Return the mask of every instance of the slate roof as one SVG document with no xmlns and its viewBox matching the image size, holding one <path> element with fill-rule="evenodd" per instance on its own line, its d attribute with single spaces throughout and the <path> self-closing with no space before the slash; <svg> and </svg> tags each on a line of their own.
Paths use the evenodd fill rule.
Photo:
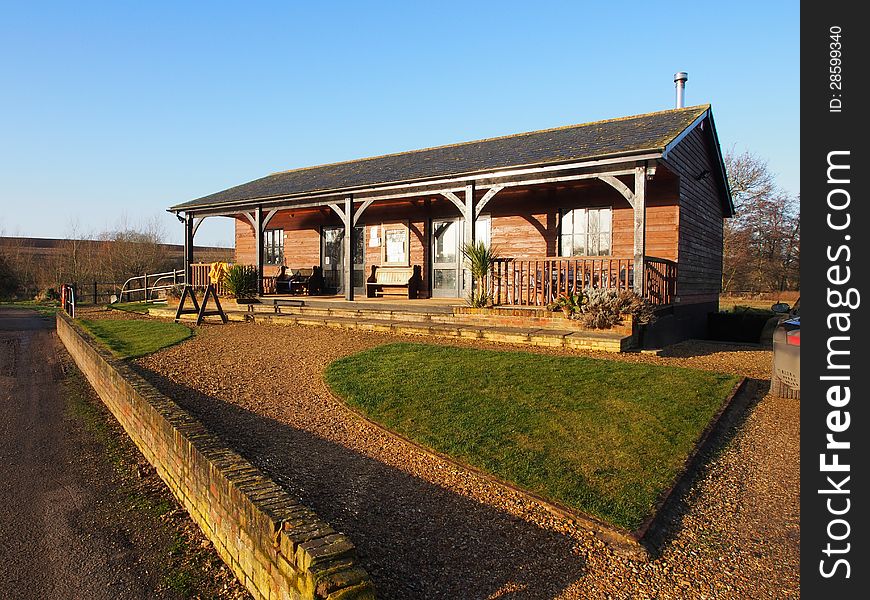
<svg viewBox="0 0 870 600">
<path fill-rule="evenodd" d="M 405 152 L 279 172 L 238 186 L 171 207 L 175 211 L 271 198 L 367 188 L 379 185 L 419 181 L 435 178 L 462 176 L 511 168 L 585 161 L 608 157 L 661 151 L 710 107 L 702 105 L 633 116 Z"/>
</svg>

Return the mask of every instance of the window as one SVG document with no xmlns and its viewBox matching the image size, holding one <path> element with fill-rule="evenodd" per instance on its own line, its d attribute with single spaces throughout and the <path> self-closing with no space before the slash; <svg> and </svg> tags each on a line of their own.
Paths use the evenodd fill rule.
<svg viewBox="0 0 870 600">
<path fill-rule="evenodd" d="M 611 254 L 611 235 L 612 209 L 608 207 L 602 208 L 586 208 L 563 210 L 561 214 L 560 243 L 560 255 L 564 257 L 577 256 L 606 256 Z"/>
<path fill-rule="evenodd" d="M 264 264 L 269 265 L 280 265 L 284 264 L 284 233 L 283 229 L 267 229 L 264 233 Z"/>
<path fill-rule="evenodd" d="M 409 266 L 409 230 L 407 225 L 401 224 L 397 225 L 382 225 L 384 242 L 383 246 L 382 265 L 403 266 Z"/>
<path fill-rule="evenodd" d="M 475 225 L 475 242 L 483 242 L 486 247 L 490 247 L 491 243 L 491 219 L 490 215 L 480 215 L 477 219 Z"/>
</svg>

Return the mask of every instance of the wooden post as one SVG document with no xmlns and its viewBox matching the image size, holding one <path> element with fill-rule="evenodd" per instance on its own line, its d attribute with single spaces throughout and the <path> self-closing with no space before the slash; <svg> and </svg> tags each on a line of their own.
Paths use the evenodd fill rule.
<svg viewBox="0 0 870 600">
<path fill-rule="evenodd" d="M 93 283 L 93 304 L 96 305 L 97 303 L 98 296 L 97 291 L 98 293 L 97 287 L 97 283 L 95 280 Z"/>
<path fill-rule="evenodd" d="M 256 254 L 258 279 L 257 288 L 258 295 L 262 295 L 264 290 L 263 285 L 264 248 L 263 232 L 263 217 L 262 206 L 257 206 L 255 212 L 254 226 L 255 230 L 255 242 L 257 250 Z"/>
<path fill-rule="evenodd" d="M 193 216 L 189 214 L 185 214 L 184 259 L 185 283 L 188 284 L 192 284 L 192 264 L 194 259 L 193 254 L 194 237 Z"/>
<path fill-rule="evenodd" d="M 645 249 L 645 226 L 646 206 L 645 201 L 646 179 L 646 166 L 639 166 L 635 168 L 634 197 L 633 207 L 634 215 L 634 265 L 633 288 L 636 293 L 643 296 L 644 292 L 644 271 Z"/>
<path fill-rule="evenodd" d="M 352 254 L 353 246 L 353 198 L 349 196 L 344 199 L 343 218 L 345 229 L 345 233 L 343 243 L 343 280 L 345 291 L 345 297 L 347 301 L 354 301 L 353 274 L 353 258 Z"/>
<path fill-rule="evenodd" d="M 465 186 L 464 211 L 464 234 L 463 245 L 468 244 L 474 244 L 475 226 L 476 218 L 474 200 L 474 193 L 475 187 L 473 182 Z M 463 260 L 463 282 L 468 284 L 465 293 L 466 295 L 474 291 L 474 283 L 469 266 L 466 260 Z"/>
</svg>

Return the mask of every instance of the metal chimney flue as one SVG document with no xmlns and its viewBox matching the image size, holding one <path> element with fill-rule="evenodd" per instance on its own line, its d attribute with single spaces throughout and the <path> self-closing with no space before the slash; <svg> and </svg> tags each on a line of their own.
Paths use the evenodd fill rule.
<svg viewBox="0 0 870 600">
<path fill-rule="evenodd" d="M 676 108 L 683 108 L 685 105 L 685 85 L 688 79 L 688 74 L 685 72 L 677 72 L 674 76 L 674 80 L 676 91 Z"/>
</svg>

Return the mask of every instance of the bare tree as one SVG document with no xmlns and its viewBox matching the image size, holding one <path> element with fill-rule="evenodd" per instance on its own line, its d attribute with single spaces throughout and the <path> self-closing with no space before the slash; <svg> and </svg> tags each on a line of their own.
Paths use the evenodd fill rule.
<svg viewBox="0 0 870 600">
<path fill-rule="evenodd" d="M 124 219 L 117 229 L 103 232 L 96 237 L 101 242 L 99 254 L 100 261 L 103 266 L 104 276 L 111 280 L 121 282 L 132 276 L 167 270 L 170 266 L 172 261 L 168 248 L 164 245 L 165 233 L 160 220 L 153 218 L 137 226 L 129 226 Z"/>
<path fill-rule="evenodd" d="M 5 232 L 0 231 L 0 238 L 2 238 L 2 250 L 0 256 L 3 283 L 1 287 L 3 296 L 13 297 L 20 295 L 32 295 L 38 287 L 39 270 L 33 255 L 31 241 L 24 237 L 17 235 L 6 237 Z"/>
<path fill-rule="evenodd" d="M 725 221 L 724 230 L 723 291 L 779 291 L 799 288 L 800 229 L 799 199 L 788 194 L 778 187 L 766 161 L 748 152 L 737 154 L 732 149 L 724 157 L 736 213 L 735 218 Z"/>
<path fill-rule="evenodd" d="M 14 295 L 32 297 L 41 290 L 58 287 L 60 283 L 77 283 L 89 289 L 92 282 L 120 284 L 130 277 L 169 270 L 174 266 L 171 248 L 164 243 L 165 233 L 159 220 L 155 218 L 136 224 L 130 224 L 123 217 L 115 227 L 98 233 L 87 232 L 76 219 L 69 223 L 63 240 L 42 241 L 40 248 L 34 247 L 34 240 L 24 237 L 4 237 L 0 234 L 2 249 L 0 253 L 0 293 L 7 296 Z"/>
</svg>

